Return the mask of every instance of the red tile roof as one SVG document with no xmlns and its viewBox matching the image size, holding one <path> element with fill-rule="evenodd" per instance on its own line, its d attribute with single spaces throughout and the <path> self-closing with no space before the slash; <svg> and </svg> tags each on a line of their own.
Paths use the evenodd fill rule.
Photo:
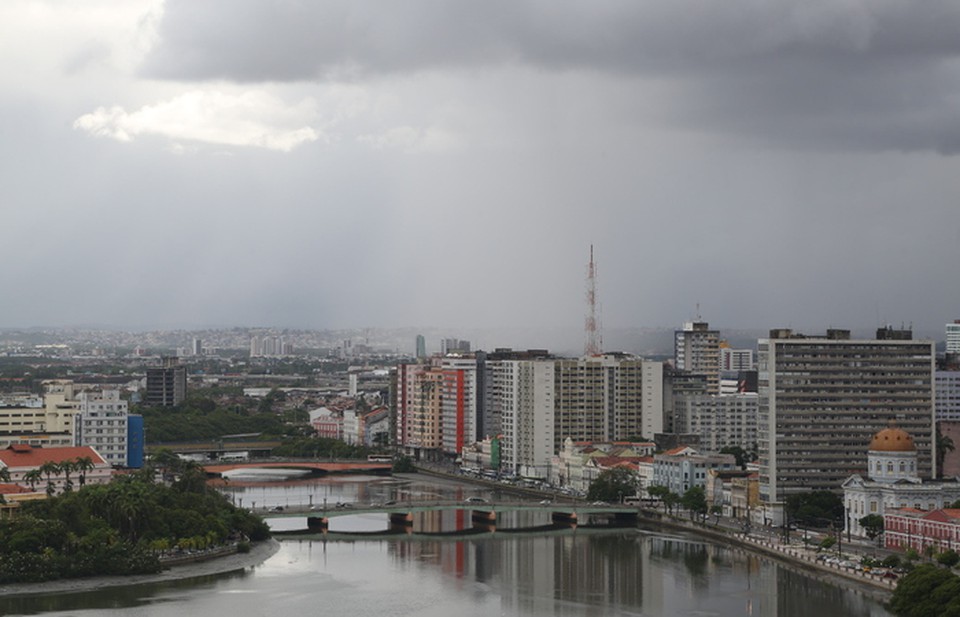
<svg viewBox="0 0 960 617">
<path fill-rule="evenodd" d="M 63 447 L 37 448 L 24 444 L 14 444 L 5 449 L 0 451 L 0 462 L 10 468 L 31 468 L 38 467 L 49 461 L 58 463 L 85 457 L 89 457 L 95 465 L 106 465 L 106 463 L 93 448 L 88 446 L 76 447 Z"/>
<path fill-rule="evenodd" d="M 22 487 L 16 484 L 0 484 L 0 494 L 4 495 L 22 493 L 28 493 L 32 491 L 24 487 Z"/>
</svg>

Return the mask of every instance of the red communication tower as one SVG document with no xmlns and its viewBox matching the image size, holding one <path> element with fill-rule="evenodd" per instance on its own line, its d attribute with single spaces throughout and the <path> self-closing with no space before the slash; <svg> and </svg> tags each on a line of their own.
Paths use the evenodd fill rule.
<svg viewBox="0 0 960 617">
<path fill-rule="evenodd" d="M 593 244 L 590 247 L 590 258 L 587 270 L 586 290 L 587 308 L 587 315 L 585 321 L 585 343 L 584 354 L 588 356 L 601 354 L 602 342 L 596 311 L 596 269 L 593 254 Z"/>
</svg>

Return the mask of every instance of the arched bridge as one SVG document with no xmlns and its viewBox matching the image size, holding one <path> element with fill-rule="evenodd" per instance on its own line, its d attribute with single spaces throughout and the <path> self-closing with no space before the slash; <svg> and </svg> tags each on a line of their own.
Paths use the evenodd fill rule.
<svg viewBox="0 0 960 617">
<path fill-rule="evenodd" d="M 349 473 L 390 474 L 392 467 L 391 463 L 377 463 L 360 460 L 356 461 L 330 461 L 289 460 L 285 461 L 253 462 L 218 463 L 203 466 L 207 474 L 213 476 L 221 476 L 226 472 L 241 469 L 281 469 L 302 471 L 306 470 L 318 475 L 333 473 Z"/>
</svg>

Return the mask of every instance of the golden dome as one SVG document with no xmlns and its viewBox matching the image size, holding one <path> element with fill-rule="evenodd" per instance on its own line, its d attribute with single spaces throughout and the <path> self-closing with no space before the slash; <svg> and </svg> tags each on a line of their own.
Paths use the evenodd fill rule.
<svg viewBox="0 0 960 617">
<path fill-rule="evenodd" d="M 891 423 L 890 427 L 877 432 L 874 436 L 870 444 L 869 451 L 875 451 L 898 452 L 908 452 L 916 450 L 913 439 L 907 432 Z"/>
</svg>

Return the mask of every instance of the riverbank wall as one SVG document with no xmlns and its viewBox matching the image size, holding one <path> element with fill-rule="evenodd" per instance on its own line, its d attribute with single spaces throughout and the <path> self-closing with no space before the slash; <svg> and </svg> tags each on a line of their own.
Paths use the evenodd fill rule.
<svg viewBox="0 0 960 617">
<path fill-rule="evenodd" d="M 720 527 L 712 526 L 708 523 L 702 524 L 657 512 L 641 511 L 640 524 L 663 530 L 692 533 L 716 542 L 724 543 L 757 554 L 761 554 L 802 570 L 822 580 L 839 578 L 856 583 L 875 597 L 886 601 L 896 587 L 897 580 L 868 572 L 818 560 L 819 553 L 813 550 L 764 538 L 759 538 Z"/>
</svg>

